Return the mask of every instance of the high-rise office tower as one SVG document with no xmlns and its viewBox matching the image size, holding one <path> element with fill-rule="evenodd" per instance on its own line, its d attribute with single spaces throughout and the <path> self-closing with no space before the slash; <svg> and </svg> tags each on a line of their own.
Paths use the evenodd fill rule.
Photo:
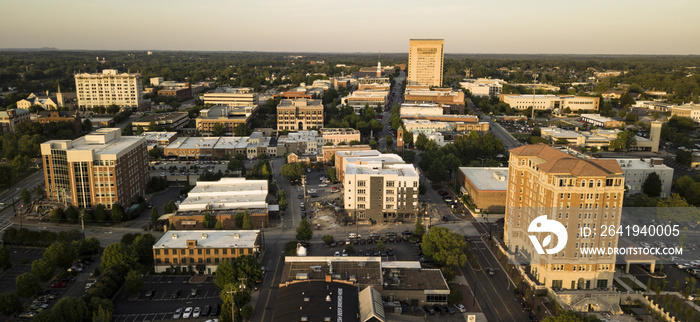
<svg viewBox="0 0 700 322">
<path fill-rule="evenodd" d="M 444 52 L 444 39 L 411 39 L 409 42 L 409 57 L 407 85 L 415 85 L 442 86 L 443 74 Z"/>
</svg>

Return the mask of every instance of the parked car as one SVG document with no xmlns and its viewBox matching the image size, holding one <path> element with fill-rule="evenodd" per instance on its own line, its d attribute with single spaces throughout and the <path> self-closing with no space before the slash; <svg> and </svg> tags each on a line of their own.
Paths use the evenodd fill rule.
<svg viewBox="0 0 700 322">
<path fill-rule="evenodd" d="M 486 270 L 487 274 L 491 276 L 495 275 L 495 270 L 493 268 L 489 267 L 487 267 L 486 269 L 485 267 L 485 272 Z"/>
<path fill-rule="evenodd" d="M 454 314 L 456 313 L 454 309 L 450 306 L 443 306 L 447 311 L 450 314 Z"/>
<path fill-rule="evenodd" d="M 154 290 L 150 290 L 145 293 L 145 298 L 148 299 L 152 299 L 155 295 L 156 291 Z"/>
<path fill-rule="evenodd" d="M 182 315 L 182 318 L 185 319 L 189 319 L 191 317 L 193 309 L 192 307 L 187 307 L 184 311 Z"/>
<path fill-rule="evenodd" d="M 179 309 L 176 309 L 173 315 L 173 319 L 180 319 L 182 317 L 183 309 L 181 308 L 177 308 Z"/>
<path fill-rule="evenodd" d="M 192 313 L 192 317 L 195 318 L 199 318 L 200 316 L 201 311 L 200 307 L 195 307 Z"/>
<path fill-rule="evenodd" d="M 456 304 L 454 304 L 454 306 L 458 311 L 464 313 L 462 312 L 466 312 L 466 308 L 462 304 L 458 303 Z"/>
<path fill-rule="evenodd" d="M 64 288 L 66 287 L 66 283 L 64 282 L 59 282 L 52 284 L 51 287 L 54 288 Z"/>
<path fill-rule="evenodd" d="M 438 311 L 441 315 L 445 315 L 443 314 L 447 313 L 447 309 L 441 305 L 437 304 L 434 304 L 433 307 L 434 308 L 437 313 Z"/>
<path fill-rule="evenodd" d="M 182 290 L 177 290 L 176 292 L 171 295 L 171 299 L 178 299 L 182 293 Z"/>
<path fill-rule="evenodd" d="M 205 305 L 203 309 L 202 308 L 201 316 L 205 316 L 203 317 L 209 316 L 209 315 L 211 311 L 211 306 L 209 305 Z"/>
<path fill-rule="evenodd" d="M 198 290 L 196 289 L 192 289 L 190 293 L 190 296 L 197 296 L 198 292 Z"/>
<path fill-rule="evenodd" d="M 321 187 L 327 187 L 327 184 L 326 183 L 322 183 L 317 186 Z"/>
<path fill-rule="evenodd" d="M 431 315 L 435 315 L 436 312 L 434 308 L 431 306 L 430 306 L 427 305 L 423 307 L 426 312 Z"/>
</svg>

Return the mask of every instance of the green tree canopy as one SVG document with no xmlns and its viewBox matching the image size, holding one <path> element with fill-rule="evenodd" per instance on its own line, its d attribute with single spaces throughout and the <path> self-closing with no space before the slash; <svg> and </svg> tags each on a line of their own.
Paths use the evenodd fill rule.
<svg viewBox="0 0 700 322">
<path fill-rule="evenodd" d="M 647 177 L 644 182 L 642 186 L 642 191 L 648 196 L 653 197 L 657 197 L 661 195 L 662 189 L 662 183 L 657 173 L 652 171 Z"/>
<path fill-rule="evenodd" d="M 151 212 L 151 216 L 150 216 L 152 224 L 153 223 L 157 223 L 160 216 L 157 208 L 155 207 L 153 207 Z"/>
<path fill-rule="evenodd" d="M 7 316 L 10 316 L 18 312 L 21 308 L 21 303 L 19 298 L 17 294 L 13 292 L 5 292 L 0 294 L 0 313 L 1 313 Z"/>
<path fill-rule="evenodd" d="M 58 322 L 86 322 L 90 321 L 91 316 L 87 305 L 82 297 L 63 297 L 57 302 L 51 310 L 53 321 Z"/>
<path fill-rule="evenodd" d="M 132 246 L 124 244 L 120 242 L 116 242 L 106 247 L 103 253 L 101 267 L 103 271 L 112 267 L 117 267 L 121 269 L 129 269 L 135 266 L 139 257 L 137 253 Z"/>
<path fill-rule="evenodd" d="M 429 141 L 427 137 L 424 133 L 419 133 L 415 142 L 415 147 L 418 149 L 422 151 L 425 150 L 426 145 L 428 142 Z"/>
<path fill-rule="evenodd" d="M 300 241 L 306 241 L 311 240 L 311 239 L 313 235 L 313 230 L 310 223 L 306 220 L 302 219 L 299 225 L 296 230 L 296 239 Z"/>
<path fill-rule="evenodd" d="M 424 225 L 423 224 L 421 219 L 419 217 L 416 222 L 414 228 L 413 234 L 417 236 L 418 238 L 422 238 L 425 233 L 426 230 Z"/>
<path fill-rule="evenodd" d="M 438 263 L 450 266 L 461 266 L 465 264 L 467 259 L 462 250 L 466 245 L 464 238 L 460 235 L 451 231 L 444 227 L 436 226 L 431 228 L 423 237 L 422 247 L 424 254 Z"/>
<path fill-rule="evenodd" d="M 125 281 L 124 286 L 128 294 L 138 294 L 141 290 L 143 286 L 143 282 L 141 277 L 137 270 L 130 270 L 125 277 Z"/>
<path fill-rule="evenodd" d="M 31 268 L 32 273 L 36 276 L 42 281 L 48 281 L 52 277 L 55 270 L 55 266 L 47 260 L 43 258 L 32 261 Z"/>
<path fill-rule="evenodd" d="M 48 247 L 45 251 L 43 257 L 52 265 L 56 267 L 64 269 L 70 267 L 75 260 L 76 260 L 78 255 L 76 249 L 70 244 L 66 242 L 55 242 Z"/>
<path fill-rule="evenodd" d="M 17 294 L 22 297 L 27 298 L 32 296 L 39 292 L 41 288 L 40 289 L 39 281 L 38 277 L 32 273 L 27 272 L 22 274 L 15 278 L 16 286 L 17 290 Z"/>
<path fill-rule="evenodd" d="M 288 179 L 291 180 L 300 178 L 304 173 L 304 169 L 302 165 L 298 163 L 289 163 L 282 165 L 280 169 L 280 174 L 284 176 Z"/>
<path fill-rule="evenodd" d="M 243 220 L 241 228 L 244 230 L 249 230 L 253 229 L 253 225 L 251 217 L 247 210 L 244 213 Z"/>
</svg>

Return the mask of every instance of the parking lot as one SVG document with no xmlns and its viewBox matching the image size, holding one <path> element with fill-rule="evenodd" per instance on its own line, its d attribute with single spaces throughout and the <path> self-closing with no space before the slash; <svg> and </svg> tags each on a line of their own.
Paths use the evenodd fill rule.
<svg viewBox="0 0 700 322">
<path fill-rule="evenodd" d="M 12 292 L 16 291 L 15 278 L 20 275 L 26 272 L 31 272 L 31 263 L 33 260 L 42 258 L 45 248 L 10 247 L 11 259 L 13 266 L 0 277 L 0 288 L 4 291 Z M 26 264 L 22 264 L 23 260 Z"/>
<path fill-rule="evenodd" d="M 383 260 L 392 261 L 415 261 L 420 260 L 419 252 L 414 242 L 401 240 L 401 241 L 390 242 L 388 241 L 384 243 L 386 249 L 384 253 L 378 251 L 376 243 L 367 243 L 367 239 L 361 238 L 356 241 L 352 241 L 350 245 L 352 246 L 355 251 L 355 256 L 360 256 L 356 254 L 361 251 L 365 254 L 362 256 L 373 256 L 378 252 L 383 258 Z M 347 245 L 326 247 L 323 243 L 313 243 L 309 250 L 309 256 L 335 256 L 337 251 L 341 256 Z M 336 236 L 336 241 L 341 240 L 348 240 Z M 361 244 L 361 240 L 365 240 L 365 244 Z M 400 232 L 396 232 L 400 238 Z M 366 254 L 371 251 L 371 255 Z M 362 237 L 367 237 L 363 235 Z"/>
<path fill-rule="evenodd" d="M 152 321 L 168 320 L 172 319 L 176 308 L 197 307 L 203 308 L 207 305 L 213 306 L 222 304 L 216 287 L 213 282 L 213 277 L 208 277 L 203 283 L 190 283 L 191 276 L 172 276 L 154 275 L 152 276 L 144 276 L 142 292 L 135 296 L 129 296 L 122 291 L 117 296 L 114 302 L 115 308 L 113 320 L 119 322 Z M 202 316 L 195 321 L 204 321 L 215 317 L 209 316 Z M 147 294 L 153 295 L 147 298 Z"/>
</svg>

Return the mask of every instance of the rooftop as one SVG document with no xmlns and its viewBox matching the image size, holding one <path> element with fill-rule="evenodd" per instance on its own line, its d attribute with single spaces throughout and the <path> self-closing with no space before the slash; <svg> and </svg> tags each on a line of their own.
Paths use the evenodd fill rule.
<svg viewBox="0 0 700 322">
<path fill-rule="evenodd" d="M 157 113 L 153 114 L 141 119 L 134 121 L 134 123 L 149 123 L 153 121 L 157 124 L 164 124 L 168 122 L 172 122 L 188 116 L 188 112 L 171 112 L 167 113 Z"/>
<path fill-rule="evenodd" d="M 581 116 L 582 120 L 584 118 L 599 122 L 603 122 L 602 123 L 614 121 L 614 120 L 608 117 L 601 116 L 600 114 L 582 114 Z"/>
<path fill-rule="evenodd" d="M 541 162 L 535 165 L 542 171 L 555 174 L 570 174 L 578 176 L 605 176 L 615 174 L 621 174 L 622 170 L 616 160 L 595 159 L 585 160 L 574 157 L 566 153 L 547 145 L 541 144 L 535 145 L 526 145 L 516 148 L 510 150 L 510 153 L 517 156 L 526 156 L 539 158 Z"/>
<path fill-rule="evenodd" d="M 145 141 L 143 138 L 135 136 L 121 136 L 121 129 L 117 128 L 100 128 L 82 137 L 76 139 L 72 141 L 68 140 L 53 140 L 42 143 L 42 152 L 46 146 L 52 149 L 58 149 L 70 151 L 92 151 L 94 155 L 98 157 L 102 155 L 106 156 L 117 155 L 131 148 L 135 145 Z"/>
<path fill-rule="evenodd" d="M 359 256 L 347 257 L 325 256 L 286 256 L 285 262 L 280 283 L 292 282 L 302 280 L 324 280 L 326 275 L 331 275 L 336 280 L 341 280 L 359 283 L 361 285 L 382 285 L 381 261 L 381 257 L 363 257 Z"/>
<path fill-rule="evenodd" d="M 396 175 L 402 177 L 417 177 L 418 174 L 415 168 L 412 164 L 382 164 L 367 164 L 361 165 L 349 164 L 345 166 L 346 175 L 360 174 L 379 175 Z"/>
<path fill-rule="evenodd" d="M 408 268 L 390 268 L 383 270 L 385 285 L 386 290 L 438 290 L 449 291 L 449 287 L 440 270 L 441 269 Z"/>
<path fill-rule="evenodd" d="M 185 137 L 183 138 L 179 138 L 168 145 L 166 148 L 171 149 L 190 149 L 209 148 L 213 148 L 221 137 Z"/>
<path fill-rule="evenodd" d="M 187 240 L 197 240 L 195 248 L 251 248 L 256 246 L 258 241 L 259 230 L 168 230 L 153 246 L 154 249 L 174 248 L 187 248 Z"/>
<path fill-rule="evenodd" d="M 202 210 L 250 209 L 257 208 L 267 209 L 267 205 L 266 200 L 268 192 L 268 184 L 267 180 L 247 180 L 243 178 L 224 177 L 217 181 L 209 182 L 199 181 L 193 189 L 188 193 L 188 197 L 180 204 L 179 209 L 183 211 Z"/>
<path fill-rule="evenodd" d="M 498 167 L 494 168 L 484 167 L 460 167 L 459 169 L 476 188 L 481 191 L 507 191 L 508 176 L 509 172 L 507 167 Z"/>
<path fill-rule="evenodd" d="M 300 98 L 298 99 L 284 99 L 279 102 L 278 108 L 304 107 L 323 108 L 321 100 L 315 99 L 308 99 Z"/>
<path fill-rule="evenodd" d="M 359 303 L 358 290 L 355 286 L 345 283 L 318 281 L 306 281 L 280 286 L 275 297 L 272 321 L 330 321 L 359 322 Z"/>
<path fill-rule="evenodd" d="M 662 169 L 666 169 L 671 170 L 673 169 L 663 164 L 663 159 L 659 158 L 646 158 L 648 159 L 641 158 L 637 158 L 633 159 L 631 158 L 629 159 L 615 159 L 620 165 L 624 169 L 631 169 L 635 170 L 646 169 L 656 169 L 654 170 Z"/>
</svg>

